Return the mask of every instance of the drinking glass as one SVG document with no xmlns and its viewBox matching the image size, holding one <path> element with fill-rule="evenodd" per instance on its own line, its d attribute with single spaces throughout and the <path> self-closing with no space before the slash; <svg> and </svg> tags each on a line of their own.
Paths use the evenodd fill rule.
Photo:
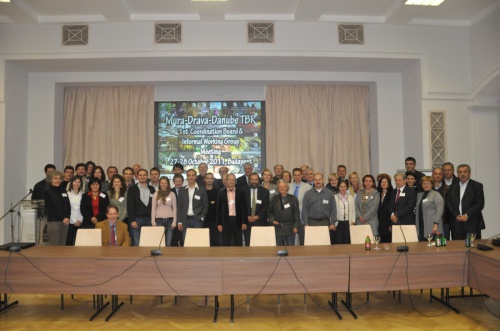
<svg viewBox="0 0 500 331">
<path fill-rule="evenodd" d="M 428 245 L 425 246 L 432 246 L 431 243 L 430 243 L 434 236 L 433 233 L 428 233 L 426 237 L 428 241 Z"/>
<path fill-rule="evenodd" d="M 380 241 L 380 235 L 374 235 L 374 240 L 376 244 L 375 248 L 373 249 L 376 250 L 380 250 L 379 246 L 378 248 L 378 244 Z"/>
</svg>

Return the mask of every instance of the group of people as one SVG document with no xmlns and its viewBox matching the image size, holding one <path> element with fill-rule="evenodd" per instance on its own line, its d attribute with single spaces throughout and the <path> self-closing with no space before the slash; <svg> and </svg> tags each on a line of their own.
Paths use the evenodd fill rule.
<svg viewBox="0 0 500 331">
<path fill-rule="evenodd" d="M 92 162 L 67 167 L 60 173 L 52 163 L 45 166 L 46 178 L 36 184 L 31 199 L 45 199 L 49 245 L 74 245 L 78 228 L 101 228 L 103 245 L 122 246 L 139 244 L 142 226 L 161 226 L 165 228 L 166 245 L 182 245 L 188 228 L 210 228 L 210 246 L 250 246 L 253 226 L 274 226 L 277 245 L 304 245 L 304 226 L 329 226 L 331 244 L 350 244 L 350 226 L 369 224 L 373 234 L 379 234 L 382 242 L 391 242 L 392 226 L 415 224 L 419 240 L 425 241 L 428 233 L 441 233 L 454 240 L 465 239 L 466 233 L 474 232 L 479 239 L 485 226 L 482 215 L 484 196 L 482 184 L 470 179 L 471 168 L 464 164 L 458 166 L 456 177 L 454 166 L 449 162 L 433 169 L 431 177 L 416 170 L 416 160 L 409 156 L 405 161 L 406 172 L 397 173 L 392 177 L 384 173 L 374 176 L 367 174 L 360 180 L 356 172 L 347 173 L 347 168 L 342 164 L 326 178 L 306 165 L 287 171 L 280 165 L 274 166 L 274 173 L 265 168 L 260 175 L 254 172 L 251 163 L 243 165 L 244 175 L 237 178 L 226 166 L 218 169 L 220 178 L 215 178 L 205 163 L 200 163 L 197 170 L 189 169 L 184 175 L 184 166 L 178 163 L 173 166 L 173 179 L 161 176 L 158 168 L 144 169 L 138 164 L 123 169 L 121 176 L 115 166 L 109 166 L 106 171 Z"/>
</svg>

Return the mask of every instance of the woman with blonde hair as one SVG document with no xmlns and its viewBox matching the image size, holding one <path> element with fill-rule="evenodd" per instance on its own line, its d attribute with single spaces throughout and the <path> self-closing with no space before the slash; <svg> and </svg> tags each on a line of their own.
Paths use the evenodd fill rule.
<svg viewBox="0 0 500 331">
<path fill-rule="evenodd" d="M 268 169 L 267 168 L 262 171 L 261 177 L 262 181 L 261 186 L 269 190 L 269 200 L 271 201 L 274 196 L 278 194 L 277 187 L 277 185 L 272 183 L 271 182 L 273 175 L 272 177 L 272 172 Z"/>
</svg>

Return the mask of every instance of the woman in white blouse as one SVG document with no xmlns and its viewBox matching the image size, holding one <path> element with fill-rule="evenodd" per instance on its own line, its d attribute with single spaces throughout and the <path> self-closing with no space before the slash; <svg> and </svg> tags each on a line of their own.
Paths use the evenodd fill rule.
<svg viewBox="0 0 500 331">
<path fill-rule="evenodd" d="M 337 217 L 336 227 L 335 234 L 335 244 L 350 244 L 350 225 L 354 225 L 356 216 L 355 211 L 355 204 L 354 197 L 347 192 L 348 187 L 346 181 L 341 181 L 338 187 L 339 191 L 334 197 L 336 203 Z"/>
<path fill-rule="evenodd" d="M 76 234 L 78 229 L 82 223 L 83 217 L 81 213 L 80 206 L 81 201 L 82 197 L 82 192 L 81 188 L 82 184 L 82 179 L 79 175 L 72 177 L 69 183 L 69 190 L 67 193 L 70 203 L 71 210 L 70 221 L 66 242 L 66 245 L 70 246 L 74 245 L 76 238 Z"/>
<path fill-rule="evenodd" d="M 158 191 L 153 194 L 152 203 L 151 222 L 153 226 L 163 226 L 166 232 L 166 246 L 170 246 L 172 241 L 173 231 L 177 224 L 177 200 L 176 195 L 172 192 L 168 178 L 164 176 L 160 178 Z"/>
</svg>

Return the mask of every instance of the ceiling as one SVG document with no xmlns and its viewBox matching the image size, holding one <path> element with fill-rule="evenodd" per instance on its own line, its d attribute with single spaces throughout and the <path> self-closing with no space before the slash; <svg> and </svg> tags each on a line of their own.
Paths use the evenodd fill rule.
<svg viewBox="0 0 500 331">
<path fill-rule="evenodd" d="M 469 26 L 480 20 L 500 4 L 500 0 L 447 0 L 438 7 L 404 6 L 404 0 L 230 0 L 226 2 L 193 2 L 189 0 L 12 0 L 12 3 L 0 3 L 0 23 L 9 24 L 26 24 L 109 23 L 174 21 L 178 22 L 195 21 L 209 22 L 214 21 L 274 21 L 364 23 L 408 25 Z"/>
</svg>

